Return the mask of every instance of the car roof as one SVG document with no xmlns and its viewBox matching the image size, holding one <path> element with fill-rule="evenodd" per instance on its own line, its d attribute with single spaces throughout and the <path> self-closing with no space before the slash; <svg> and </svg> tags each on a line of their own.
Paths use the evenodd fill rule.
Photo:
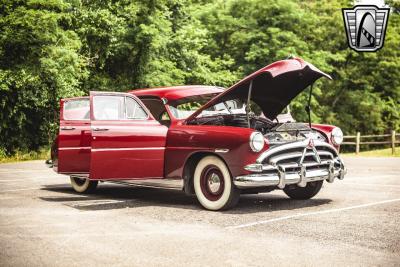
<svg viewBox="0 0 400 267">
<path fill-rule="evenodd" d="M 131 90 L 127 92 L 139 97 L 148 96 L 161 98 L 165 98 L 169 101 L 174 101 L 182 98 L 199 95 L 208 94 L 218 94 L 224 91 L 224 88 L 215 86 L 193 85 L 187 85 L 183 86 L 177 86 L 163 87 Z"/>
</svg>

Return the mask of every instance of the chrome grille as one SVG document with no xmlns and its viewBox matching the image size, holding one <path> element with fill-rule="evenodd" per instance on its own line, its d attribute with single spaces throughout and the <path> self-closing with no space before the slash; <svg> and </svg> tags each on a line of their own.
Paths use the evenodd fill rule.
<svg viewBox="0 0 400 267">
<path fill-rule="evenodd" d="M 327 143 L 319 141 L 318 140 L 314 141 L 314 146 L 309 147 L 310 139 L 306 139 L 306 140 L 288 143 L 270 148 L 270 149 L 262 154 L 257 161 L 257 163 L 262 163 L 266 170 L 269 170 L 268 166 L 274 167 L 275 166 L 282 166 L 288 168 L 298 168 L 302 165 L 317 167 L 319 165 L 324 165 L 328 164 L 338 156 L 337 152 L 332 146 Z"/>
</svg>

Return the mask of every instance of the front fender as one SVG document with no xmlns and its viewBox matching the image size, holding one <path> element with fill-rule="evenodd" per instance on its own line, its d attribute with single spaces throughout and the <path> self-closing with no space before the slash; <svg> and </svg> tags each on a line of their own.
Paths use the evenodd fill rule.
<svg viewBox="0 0 400 267">
<path fill-rule="evenodd" d="M 249 145 L 250 134 L 254 132 L 254 129 L 225 126 L 212 126 L 206 125 L 202 126 L 196 125 L 176 125 L 168 130 L 165 160 L 165 177 L 170 178 L 183 178 L 183 169 L 188 158 L 195 153 L 199 152 L 216 154 L 224 160 L 233 176 L 242 175 L 246 171 L 242 168 L 248 164 L 255 161 L 260 154 L 268 148 L 267 144 L 263 150 L 257 153 L 253 152 Z"/>
<path fill-rule="evenodd" d="M 331 134 L 333 129 L 337 127 L 336 126 L 323 124 L 312 124 L 312 129 L 316 130 L 322 133 L 327 139 L 329 144 L 335 147 L 335 149 L 339 151 L 340 146 L 336 145 L 332 143 L 332 136 Z"/>
</svg>

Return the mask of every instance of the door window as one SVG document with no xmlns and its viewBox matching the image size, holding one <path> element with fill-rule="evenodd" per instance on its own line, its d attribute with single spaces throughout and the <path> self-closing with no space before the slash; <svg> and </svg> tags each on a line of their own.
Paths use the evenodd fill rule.
<svg viewBox="0 0 400 267">
<path fill-rule="evenodd" d="M 90 103 L 89 99 L 75 99 L 73 100 L 68 100 L 64 103 L 63 118 L 65 120 L 89 120 L 90 118 Z"/>
<path fill-rule="evenodd" d="M 133 98 L 129 97 L 125 97 L 126 111 L 126 119 L 147 119 L 148 117 L 146 113 L 143 109 Z"/>
<path fill-rule="evenodd" d="M 93 97 L 93 112 L 95 120 L 114 120 L 137 119 L 147 119 L 148 117 L 147 113 L 143 109 L 137 102 L 137 101 L 130 97 L 120 96 L 102 95 L 98 95 Z"/>
<path fill-rule="evenodd" d="M 120 96 L 99 95 L 93 97 L 93 110 L 94 118 L 97 120 L 119 120 L 124 118 L 124 97 Z"/>
</svg>

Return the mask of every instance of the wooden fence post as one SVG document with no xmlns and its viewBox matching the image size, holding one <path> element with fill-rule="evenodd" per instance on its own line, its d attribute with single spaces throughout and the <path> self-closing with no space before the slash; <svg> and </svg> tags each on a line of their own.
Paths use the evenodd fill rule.
<svg viewBox="0 0 400 267">
<path fill-rule="evenodd" d="M 396 154 L 395 153 L 395 145 L 396 137 L 395 139 L 396 135 L 395 130 L 392 130 L 391 135 L 391 141 L 392 155 Z"/>
<path fill-rule="evenodd" d="M 357 132 L 356 137 L 356 154 L 359 154 L 360 146 L 360 132 Z"/>
</svg>

